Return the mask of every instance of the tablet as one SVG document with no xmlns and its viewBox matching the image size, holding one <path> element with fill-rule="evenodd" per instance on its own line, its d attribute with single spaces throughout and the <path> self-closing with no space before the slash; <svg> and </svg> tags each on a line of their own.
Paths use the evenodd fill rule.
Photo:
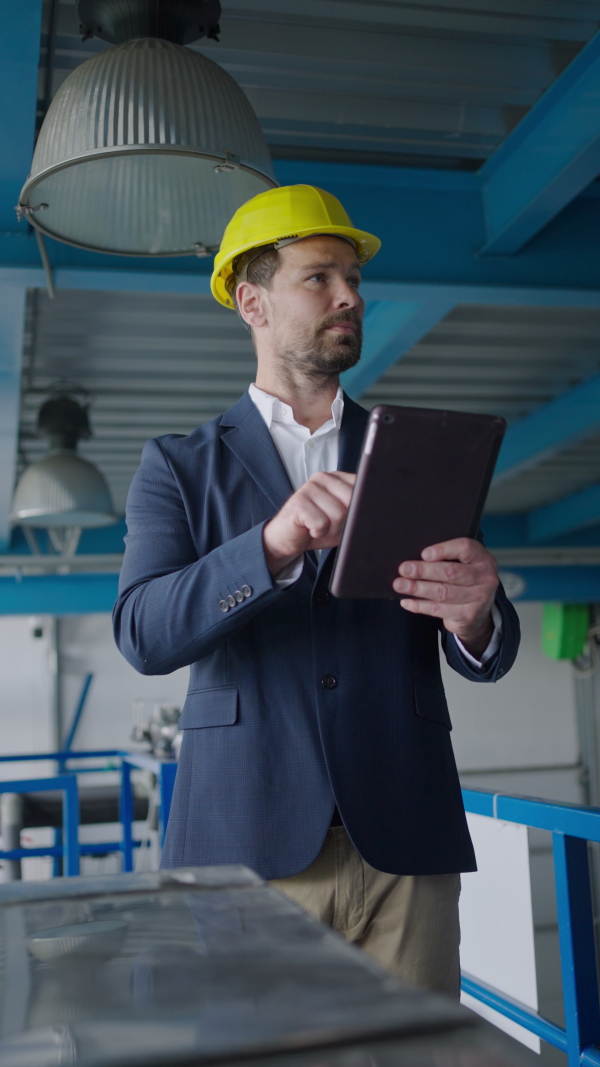
<svg viewBox="0 0 600 1067">
<path fill-rule="evenodd" d="M 422 550 L 430 545 L 461 536 L 476 537 L 495 464 L 506 427 L 505 420 L 499 417 L 432 409 L 379 405 L 373 409 L 367 427 L 351 501 L 331 577 L 330 591 L 339 598 L 401 598 L 391 587 L 401 562 L 420 559 Z"/>
</svg>

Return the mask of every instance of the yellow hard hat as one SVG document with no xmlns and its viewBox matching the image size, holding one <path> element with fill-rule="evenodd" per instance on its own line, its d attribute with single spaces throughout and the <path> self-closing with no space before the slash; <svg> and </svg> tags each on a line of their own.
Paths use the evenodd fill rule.
<svg viewBox="0 0 600 1067">
<path fill-rule="evenodd" d="M 266 245 L 272 245 L 322 234 L 344 237 L 354 245 L 361 265 L 371 259 L 380 248 L 381 242 L 377 237 L 355 228 L 339 200 L 330 193 L 310 185 L 293 185 L 273 188 L 257 195 L 242 205 L 233 216 L 225 230 L 219 251 L 215 258 L 210 290 L 216 300 L 227 307 L 234 308 L 234 302 L 225 284 L 233 272 L 233 262 L 241 253 Z"/>
</svg>

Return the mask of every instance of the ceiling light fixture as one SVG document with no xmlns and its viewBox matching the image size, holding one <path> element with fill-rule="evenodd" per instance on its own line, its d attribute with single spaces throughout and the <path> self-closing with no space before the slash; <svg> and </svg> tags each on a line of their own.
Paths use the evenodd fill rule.
<svg viewBox="0 0 600 1067">
<path fill-rule="evenodd" d="M 37 433 L 49 439 L 50 450 L 47 456 L 27 467 L 19 480 L 14 494 L 11 518 L 13 525 L 20 525 L 25 532 L 33 529 L 47 529 L 50 540 L 56 551 L 74 554 L 82 529 L 111 525 L 117 521 L 109 489 L 103 475 L 95 465 L 77 455 L 76 450 L 79 440 L 92 437 L 87 408 L 66 393 L 61 393 L 44 402 L 38 414 Z M 38 550 L 34 537 L 28 539 L 33 550 Z"/>
<path fill-rule="evenodd" d="M 204 36 L 217 37 L 220 8 L 219 0 L 79 0 L 78 11 L 85 37 L 95 36 L 116 45 L 81 64 L 69 75 L 52 100 L 38 138 L 30 174 L 22 190 L 17 211 L 42 234 L 93 251 L 135 256 L 210 255 L 218 248 L 226 224 L 242 202 L 276 184 L 268 149 L 259 121 L 241 87 L 221 66 L 185 45 Z"/>
</svg>

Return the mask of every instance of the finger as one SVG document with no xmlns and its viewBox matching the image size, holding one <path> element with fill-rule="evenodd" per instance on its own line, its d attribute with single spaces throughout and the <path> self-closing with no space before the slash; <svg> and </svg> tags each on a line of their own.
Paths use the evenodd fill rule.
<svg viewBox="0 0 600 1067">
<path fill-rule="evenodd" d="M 450 560 L 457 560 L 464 563 L 474 563 L 479 561 L 489 554 L 481 543 L 469 538 L 457 538 L 426 547 L 421 554 L 422 559 L 427 561 Z"/>
<path fill-rule="evenodd" d="M 304 501 L 308 501 L 312 503 L 328 516 L 331 522 L 341 527 L 345 519 L 347 512 L 347 505 L 337 497 L 329 492 L 326 488 L 315 483 L 310 486 L 306 485 L 304 491 L 299 497 L 299 502 Z"/>
<path fill-rule="evenodd" d="M 458 624 L 462 624 L 472 621 L 473 611 L 472 606 L 440 603 L 422 599 L 406 599 L 402 598 L 400 602 L 401 607 L 414 614 L 421 614 L 445 620 L 452 620 Z"/>
<path fill-rule="evenodd" d="M 329 515 L 312 500 L 308 499 L 304 499 L 297 502 L 296 506 L 292 509 L 290 517 L 295 525 L 308 531 L 309 535 L 313 540 L 327 536 L 331 530 L 331 520 Z"/>
<path fill-rule="evenodd" d="M 355 479 L 355 475 L 349 475 L 344 472 L 316 472 L 305 484 L 304 489 L 309 492 L 313 486 L 317 485 L 342 502 L 347 509 L 350 502 Z M 343 478 L 338 476 L 343 474 Z"/>
<path fill-rule="evenodd" d="M 422 581 L 400 578 L 393 581 L 393 587 L 396 592 L 427 600 L 456 605 L 461 604 L 470 604 L 484 602 L 488 600 L 488 590 L 479 586 L 467 587 L 446 583 Z"/>
<path fill-rule="evenodd" d="M 481 576 L 481 568 L 475 565 L 465 564 L 454 562 L 447 562 L 431 563 L 419 561 L 408 561 L 401 564 L 399 568 L 400 577 L 414 579 L 422 579 L 428 581 L 450 582 L 457 585 L 470 585 L 477 584 Z"/>
</svg>

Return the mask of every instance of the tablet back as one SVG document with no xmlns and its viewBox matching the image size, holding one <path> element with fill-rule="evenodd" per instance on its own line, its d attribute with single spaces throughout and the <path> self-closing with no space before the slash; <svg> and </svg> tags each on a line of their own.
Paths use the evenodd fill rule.
<svg viewBox="0 0 600 1067">
<path fill-rule="evenodd" d="M 392 584 L 403 561 L 420 559 L 422 550 L 429 545 L 460 536 L 475 537 L 506 425 L 501 417 L 422 408 L 378 405 L 371 412 L 357 473 L 357 479 L 331 578 L 330 589 L 335 596 L 349 598 L 396 598 Z"/>
</svg>

